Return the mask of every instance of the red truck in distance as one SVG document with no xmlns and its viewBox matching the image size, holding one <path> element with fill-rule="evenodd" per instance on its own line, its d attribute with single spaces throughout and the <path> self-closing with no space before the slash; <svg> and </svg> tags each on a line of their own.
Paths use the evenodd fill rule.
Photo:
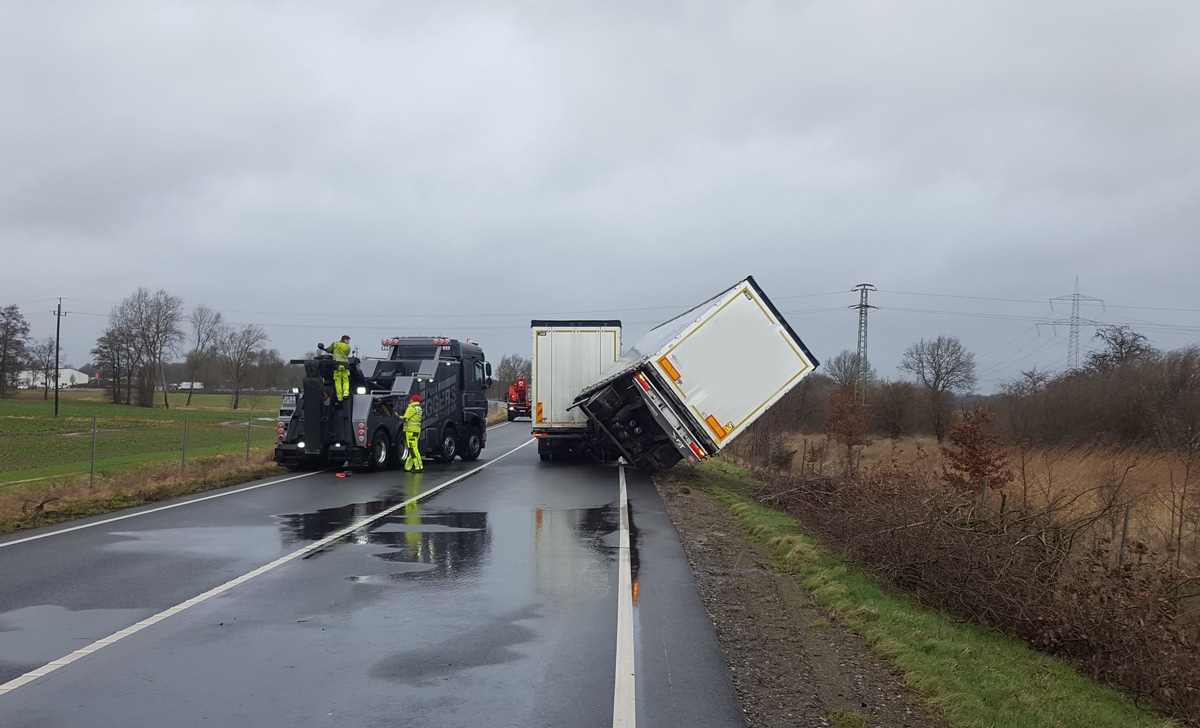
<svg viewBox="0 0 1200 728">
<path fill-rule="evenodd" d="M 511 422 L 517 417 L 531 417 L 531 408 L 528 396 L 528 386 L 526 377 L 518 377 L 513 385 L 509 385 L 507 399 L 507 419 Z"/>
</svg>

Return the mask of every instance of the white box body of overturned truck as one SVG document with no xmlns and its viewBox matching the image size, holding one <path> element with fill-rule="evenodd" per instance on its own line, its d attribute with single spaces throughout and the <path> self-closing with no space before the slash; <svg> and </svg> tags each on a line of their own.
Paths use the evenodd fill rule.
<svg viewBox="0 0 1200 728">
<path fill-rule="evenodd" d="M 598 380 L 615 367 L 621 352 L 621 322 L 617 320 L 532 320 L 531 324 L 532 348 L 530 399 L 532 406 L 532 433 L 538 440 L 538 452 L 543 461 L 571 453 L 590 456 L 602 460 L 616 459 L 619 455 L 598 432 L 582 411 L 573 406 L 576 396 L 588 385 Z"/>
<path fill-rule="evenodd" d="M 491 383 L 491 370 L 480 347 L 473 342 L 431 337 L 407 337 L 382 340 L 387 358 L 350 358 L 350 395 L 339 404 L 335 398 L 333 376 L 336 364 L 329 355 L 290 362 L 304 365 L 306 376 L 302 390 L 284 395 L 280 410 L 279 436 L 274 455 L 275 462 L 290 468 L 336 466 L 347 463 L 354 468 L 382 469 L 399 465 L 404 451 L 403 414 L 412 394 L 421 395 L 423 414 L 420 448 L 422 456 L 446 463 L 458 457 L 468 461 L 477 459 L 486 444 L 487 390 Z"/>
<path fill-rule="evenodd" d="M 584 389 L 573 402 L 630 464 L 650 472 L 667 468 L 682 460 L 695 463 L 712 457 L 730 443 L 819 364 L 751 276 L 680 316 L 657 326 L 622 356 L 615 372 Z"/>
</svg>

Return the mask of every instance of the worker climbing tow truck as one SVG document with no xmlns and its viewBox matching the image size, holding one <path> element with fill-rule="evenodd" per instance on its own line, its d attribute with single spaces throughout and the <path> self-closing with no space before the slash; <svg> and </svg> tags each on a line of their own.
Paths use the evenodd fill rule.
<svg viewBox="0 0 1200 728">
<path fill-rule="evenodd" d="M 403 413 L 412 395 L 419 395 L 424 412 L 420 449 L 423 456 L 445 464 L 457 456 L 466 461 L 477 460 L 486 444 L 487 390 L 492 381 L 491 367 L 477 342 L 438 337 L 400 337 L 381 340 L 386 358 L 349 358 L 350 394 L 339 403 L 336 399 L 333 376 L 337 363 L 329 353 L 289 362 L 305 366 L 303 389 L 283 396 L 274 461 L 291 470 L 349 464 L 349 468 L 378 470 L 398 466 L 404 446 Z"/>
</svg>

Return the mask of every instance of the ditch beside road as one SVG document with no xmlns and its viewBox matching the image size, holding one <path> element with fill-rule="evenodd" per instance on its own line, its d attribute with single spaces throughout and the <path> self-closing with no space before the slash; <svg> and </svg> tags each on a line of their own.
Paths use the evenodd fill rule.
<svg viewBox="0 0 1200 728">
<path fill-rule="evenodd" d="M 797 580 L 770 569 L 768 548 L 752 539 L 730 510 L 706 491 L 688 488 L 669 475 L 654 479 L 690 561 L 700 593 L 724 651 L 750 728 L 884 728 L 947 728 L 950 724 L 933 716 L 915 692 L 905 687 L 871 651 L 859 635 L 837 625 L 826 612 L 813 604 Z"/>
</svg>

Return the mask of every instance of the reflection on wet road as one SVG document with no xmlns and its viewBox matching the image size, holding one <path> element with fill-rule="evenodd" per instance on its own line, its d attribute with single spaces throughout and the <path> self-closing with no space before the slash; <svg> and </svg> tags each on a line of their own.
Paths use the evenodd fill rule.
<svg viewBox="0 0 1200 728">
<path fill-rule="evenodd" d="M 0 592 L 0 689 L 0 726 L 143 725 L 420 725 L 612 726 L 620 518 L 616 468 L 609 466 L 543 467 L 511 427 L 488 441 L 517 454 L 495 458 L 464 481 L 468 468 L 429 468 L 423 476 L 377 473 L 341 480 L 327 474 L 120 522 L 120 530 L 79 531 L 0 550 L 0 566 L 11 588 Z M 723 726 L 732 714 L 731 687 L 677 543 L 649 481 L 639 477 L 631 488 L 629 512 L 641 527 L 630 538 L 638 629 L 649 652 L 638 656 L 638 711 L 645 725 Z M 49 675 L 39 668 L 69 653 L 74 656 Z M 78 649 L 102 641 L 99 651 Z M 689 709 L 707 701 L 705 712 Z"/>
</svg>

